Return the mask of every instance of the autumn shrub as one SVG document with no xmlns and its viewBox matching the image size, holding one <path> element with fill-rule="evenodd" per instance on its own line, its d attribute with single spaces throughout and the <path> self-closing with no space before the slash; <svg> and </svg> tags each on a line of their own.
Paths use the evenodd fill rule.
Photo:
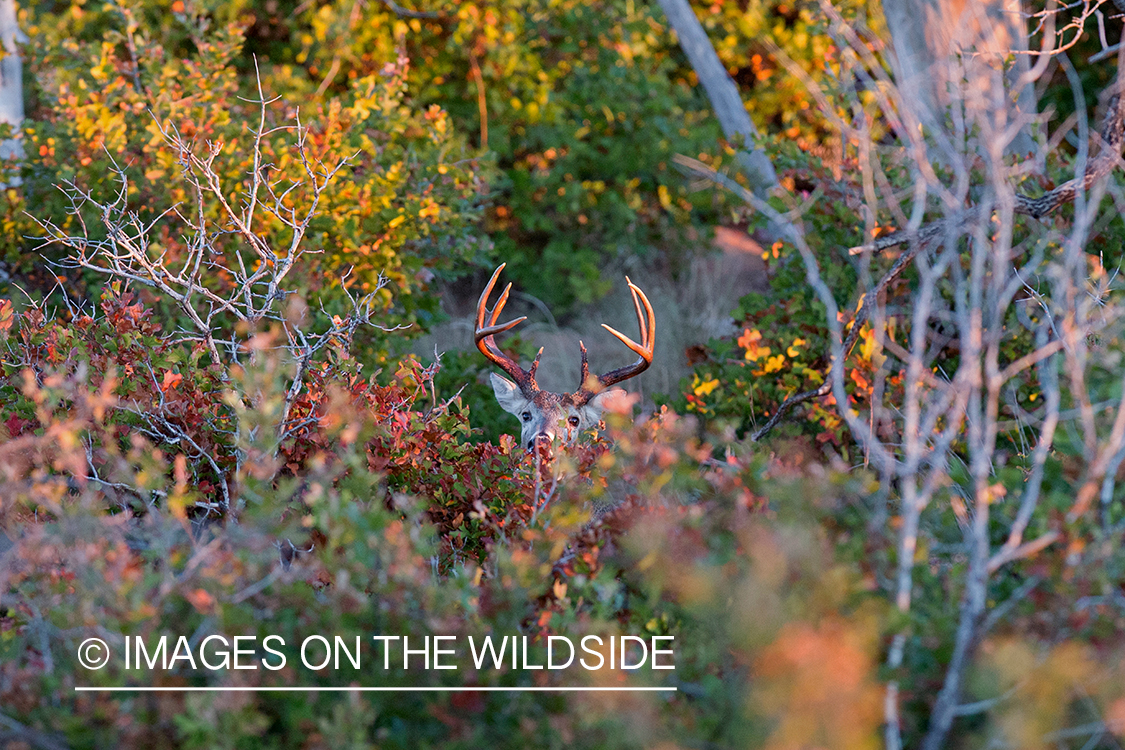
<svg viewBox="0 0 1125 750">
<path fill-rule="evenodd" d="M 148 310 L 109 291 L 98 312 L 71 336 L 36 310 L 2 316 L 7 362 L 0 391 L 5 416 L 0 524 L 14 546 L 5 551 L 0 679 L 6 737 L 83 746 L 233 746 L 334 746 L 347 739 L 406 747 L 423 737 L 442 746 L 524 746 L 544 736 L 558 737 L 560 746 L 642 746 L 658 740 L 706 736 L 734 741 L 769 732 L 769 717 L 784 714 L 791 677 L 777 665 L 800 657 L 802 639 L 830 637 L 812 615 L 842 606 L 852 585 L 812 585 L 833 563 L 829 538 L 798 523 L 764 527 L 766 465 L 746 453 L 715 460 L 692 426 L 669 412 L 636 425 L 629 414 L 612 414 L 606 442 L 582 443 L 543 466 L 505 440 L 499 445 L 467 443 L 465 416 L 456 400 L 427 404 L 432 371 L 407 363 L 386 387 L 358 377 L 340 350 L 315 369 L 289 418 L 298 426 L 278 445 L 270 428 L 289 385 L 278 353 L 257 337 L 243 367 L 224 382 L 185 366 L 167 378 L 170 347 L 156 343 Z M 76 662 L 76 648 L 88 636 L 104 637 L 117 649 L 125 636 L 162 636 L 280 636 L 292 644 L 313 633 L 368 638 L 372 635 L 526 635 L 538 650 L 548 635 L 672 635 L 676 641 L 676 672 L 637 674 L 628 684 L 678 686 L 676 695 L 617 697 L 608 702 L 533 694 L 381 694 L 361 697 L 252 693 L 233 701 L 187 692 L 151 702 L 137 695 L 75 693 L 75 685 L 239 686 L 364 684 L 382 686 L 621 685 L 609 670 L 559 676 L 511 669 L 469 669 L 467 656 L 458 672 L 386 669 L 377 657 L 344 674 L 302 671 L 295 663 L 282 671 L 122 670 L 85 671 Z M 844 660 L 856 674 L 839 710 L 871 701 L 873 630 L 860 624 Z M 150 402 L 171 399 L 186 413 L 192 397 L 201 421 L 177 425 L 185 437 L 168 441 L 136 412 L 147 406 L 155 419 L 171 420 Z M 213 465 L 221 467 L 229 496 L 218 513 Z M 731 606 L 731 589 L 760 598 L 751 610 Z M 803 662 L 807 681 L 829 679 L 815 661 Z M 859 487 L 844 480 L 829 492 L 849 496 Z M 854 731 L 868 734 L 875 725 L 861 712 Z M 751 710 L 745 700 L 764 691 L 773 697 Z M 808 577 L 812 590 L 784 584 L 795 576 Z M 761 676 L 751 687 L 747 668 L 760 662 Z M 124 376 L 138 369 L 149 374 L 133 386 Z M 759 554 L 768 546 L 791 562 Z M 112 358 L 98 346 L 119 341 Z M 854 632 L 842 619 L 831 633 Z"/>
<path fill-rule="evenodd" d="M 275 450 L 269 426 L 288 388 L 277 352 L 262 344 L 241 374 L 204 392 L 206 398 L 254 405 L 229 411 L 244 456 L 226 463 L 230 510 L 219 518 L 202 486 L 211 464 L 189 448 L 145 434 L 130 409 L 145 401 L 118 376 L 169 356 L 145 338 L 146 310 L 111 295 L 72 343 L 34 311 L 0 314 L 8 367 L 3 373 L 0 520 L 4 533 L 0 683 L 6 739 L 87 747 L 261 747 L 333 747 L 346 740 L 412 748 L 419 739 L 449 747 L 522 747 L 534 743 L 563 747 L 649 747 L 661 741 L 790 747 L 795 742 L 842 748 L 870 747 L 881 721 L 880 643 L 899 626 L 876 585 L 888 563 L 865 530 L 866 518 L 878 510 L 871 477 L 839 475 L 788 459 L 775 462 L 719 433 L 700 441 L 694 420 L 665 411 L 646 423 L 611 413 L 605 437 L 542 467 L 507 443 L 471 446 L 459 404 L 430 402 L 430 371 L 407 363 L 389 387 L 358 378 L 339 350 L 315 373 L 292 418 L 301 427 Z M 460 671 L 385 668 L 378 651 L 367 651 L 361 669 L 315 671 L 301 668 L 293 651 L 286 669 L 245 671 L 192 669 L 84 670 L 74 658 L 83 639 L 98 635 L 118 650 L 126 635 L 154 639 L 165 634 L 199 643 L 206 635 L 279 636 L 292 645 L 311 634 L 367 639 L 372 635 L 526 635 L 538 650 L 548 635 L 673 634 L 676 670 L 635 674 L 624 684 L 677 687 L 673 695 L 624 694 L 589 701 L 581 695 L 503 694 L 239 694 L 235 700 L 212 694 L 171 693 L 153 701 L 137 694 L 75 694 L 74 686 L 476 686 L 623 685 L 617 672 L 471 668 L 463 652 Z M 1112 657 L 1075 644 L 1041 661 L 1034 643 L 1044 623 L 1034 600 L 1018 606 L 1002 639 L 990 641 L 972 684 L 982 698 L 1001 688 L 1020 691 L 1016 705 L 1088 705 L 1113 714 L 1122 699 Z M 187 370 L 184 379 L 157 377 L 145 398 L 181 398 L 209 381 Z M 908 689 L 908 718 L 919 731 L 925 714 L 924 682 Z M 1024 731 L 1018 715 L 1001 706 L 995 719 L 1005 732 Z M 122 341 L 112 365 L 90 345 L 100 340 Z M 920 607 L 917 638 L 939 638 L 923 624 L 944 619 Z M 939 605 L 942 574 L 917 582 L 938 589 L 919 599 Z M 935 667 L 911 662 L 911 673 L 923 681 Z"/>
<path fill-rule="evenodd" d="M 679 392 L 658 397 L 678 410 L 734 425 L 740 436 L 761 427 L 788 396 L 822 386 L 830 361 L 826 307 L 808 280 L 805 262 L 794 245 L 779 239 L 762 253 L 769 273 L 769 292 L 746 294 L 732 312 L 734 324 L 728 335 L 713 338 L 693 349 L 693 375 L 682 382 Z M 860 221 L 866 191 L 857 142 L 851 143 L 839 163 L 788 147 L 771 152 L 782 181 L 793 187 L 789 202 L 773 201 L 778 210 L 799 206 L 809 248 L 815 257 L 819 271 L 839 310 L 838 317 L 847 333 L 869 289 L 900 259 L 896 249 L 876 257 L 850 252 L 861 245 L 866 230 L 878 237 L 893 233 L 896 215 L 887 208 L 867 225 Z M 909 307 L 918 277 L 909 267 L 885 289 L 879 300 L 889 306 L 883 334 L 865 319 L 847 363 L 845 382 L 850 408 L 897 403 L 903 392 L 903 371 L 887 369 L 888 347 L 901 347 L 910 340 Z M 812 440 L 832 452 L 851 457 L 856 446 L 849 429 L 839 415 L 833 394 L 809 402 L 775 428 L 778 435 Z M 1106 221 L 1088 239 L 1085 249 L 1091 295 L 1107 294 L 1121 262 L 1120 227 Z M 1045 155 L 1046 175 L 1019 176 L 1020 188 L 1031 192 L 1062 185 L 1074 174 L 1075 155 L 1061 149 Z M 901 150 L 887 149 L 879 152 L 891 187 L 907 191 L 913 178 L 903 167 Z M 1021 328 L 1004 342 L 1004 355 L 1013 361 L 1037 348 L 1033 334 Z M 1037 237 L 1038 222 L 1017 215 L 1013 228 L 1023 240 Z M 1036 379 L 1033 375 L 1017 387 L 1022 404 L 1032 406 L 1037 391 Z M 1055 238 L 1043 239 L 1049 252 L 1048 262 L 1061 263 L 1065 247 Z M 1063 230 L 1074 227 L 1073 208 L 1063 205 L 1057 225 Z M 1113 211 L 1114 196 L 1102 196 L 1099 211 Z M 957 365 L 956 348 L 944 351 L 946 367 Z M 825 86 L 820 91 L 847 98 L 847 92 Z"/>
<path fill-rule="evenodd" d="M 764 250 L 763 256 L 769 277 L 769 292 L 746 294 L 731 313 L 735 323 L 729 335 L 715 338 L 698 347 L 692 376 L 668 402 L 676 408 L 708 420 L 730 421 L 742 436 L 766 421 L 788 394 L 821 386 L 828 358 L 828 332 L 824 323 L 825 307 L 807 281 L 802 259 L 793 247 L 780 239 Z M 776 154 L 780 179 L 800 187 L 796 195 L 807 202 L 803 218 L 809 228 L 809 244 L 840 307 L 847 310 L 856 292 L 862 269 L 846 255 L 846 249 L 856 243 L 855 203 L 863 188 L 854 181 L 854 164 L 845 161 L 840 170 L 834 170 L 821 160 L 790 147 Z M 831 396 L 809 405 L 807 414 L 777 428 L 788 437 L 807 436 L 845 453 L 852 444 L 846 427 L 836 415 Z M 811 200 L 815 186 L 817 200 Z"/>
<path fill-rule="evenodd" d="M 0 679 L 6 736 L 33 745 L 65 741 L 71 746 L 332 747 L 348 741 L 393 746 L 477 746 L 642 747 L 664 742 L 787 747 L 812 742 L 839 748 L 871 747 L 881 721 L 880 644 L 894 621 L 876 587 L 878 559 L 856 567 L 848 550 L 864 544 L 862 525 L 845 522 L 869 505 L 870 478 L 830 474 L 767 461 L 740 446 L 719 457 L 695 436 L 695 425 L 668 412 L 638 425 L 626 414 L 610 414 L 607 435 L 614 447 L 584 468 L 565 457 L 551 472 L 575 472 L 545 495 L 526 482 L 537 468 L 501 447 L 492 468 L 457 454 L 458 437 L 436 426 L 457 404 L 443 404 L 436 415 L 423 406 L 425 375 L 405 372 L 397 388 L 374 392 L 337 376 L 308 435 L 271 457 L 259 454 L 230 479 L 238 523 L 206 521 L 183 453 L 159 450 L 141 434 L 119 439 L 116 396 L 74 359 L 18 376 L 20 396 L 35 405 L 30 425 L 4 444 L 3 527 L 14 544 L 5 554 Z M 78 666 L 75 649 L 92 634 L 120 649 L 123 636 L 165 636 L 279 636 L 292 645 L 311 634 L 367 639 L 372 635 L 526 636 L 539 649 L 547 636 L 674 635 L 676 671 L 628 676 L 626 685 L 674 685 L 675 694 L 550 695 L 527 693 L 236 694 L 169 693 L 156 700 L 130 693 L 74 693 L 74 686 L 248 687 L 377 685 L 382 687 L 621 685 L 621 674 L 604 670 L 551 673 L 473 667 L 463 652 L 459 671 L 385 668 L 379 651 L 366 650 L 361 669 L 313 671 L 299 666 L 294 652 L 283 670 L 123 670 L 119 660 L 97 673 Z M 1018 689 L 1027 706 L 1067 705 L 1081 684 L 1083 700 L 1111 711 L 1122 699 L 1112 660 L 1077 646 L 1041 661 L 1029 645 L 1007 637 L 988 646 L 973 690 Z M 483 492 L 448 484 L 471 511 L 451 522 L 442 479 L 410 489 L 427 457 L 421 435 L 445 447 L 440 475 L 461 471 L 486 479 Z M 472 523 L 488 530 L 478 558 L 463 553 Z M 1021 732 L 1026 725 L 1005 709 L 996 720 Z M 246 383 L 265 390 L 270 381 L 262 375 Z M 238 418 L 253 423 L 265 415 L 243 412 Z"/>
<path fill-rule="evenodd" d="M 502 255 L 520 286 L 563 314 L 575 303 L 589 302 L 610 291 L 606 271 L 640 257 L 680 274 L 713 223 L 746 218 L 723 195 L 694 193 L 681 182 L 670 161 L 675 153 L 699 154 L 718 168 L 733 164 L 736 144 L 721 144 L 719 127 L 657 5 L 632 0 L 432 4 L 420 12 L 389 4 L 185 3 L 180 7 L 146 1 L 95 7 L 72 2 L 26 10 L 25 29 L 35 40 L 28 63 L 33 82 L 23 177 L 32 192 L 9 195 L 7 260 L 26 264 L 29 232 L 21 213 L 28 199 L 56 214 L 62 208 L 52 186 L 72 177 L 91 187 L 106 174 L 107 156 L 134 163 L 160 183 L 172 173 L 148 154 L 157 143 L 151 117 L 190 120 L 185 136 L 233 141 L 256 113 L 233 97 L 256 98 L 255 77 L 260 76 L 267 94 L 301 104 L 302 115 L 341 153 L 360 150 L 386 173 L 361 167 L 346 183 L 368 197 L 344 189 L 332 212 L 341 218 L 326 240 L 326 271 L 354 265 L 360 273 L 388 272 L 409 318 L 427 326 L 435 310 L 425 290 L 492 253 Z M 723 61 L 749 94 L 751 114 L 766 136 L 822 150 L 831 134 L 815 122 L 808 103 L 786 106 L 803 87 L 774 58 L 770 44 L 776 44 L 808 75 L 819 81 L 838 50 L 811 4 L 716 2 L 699 10 Z M 404 51 L 412 62 L 401 88 L 378 90 L 388 146 L 367 144 L 359 132 L 372 116 L 349 109 Z M 465 235 L 466 224 L 482 215 L 488 241 Z M 162 207 L 169 196 L 148 189 L 137 197 Z M 493 206 L 483 213 L 474 191 L 487 189 Z M 438 122 L 422 119 L 434 104 L 447 114 Z M 497 175 L 476 159 L 490 155 L 501 169 Z M 242 174 L 247 165 L 231 161 L 224 174 Z M 864 3 L 848 3 L 843 12 L 865 12 Z M 439 179 L 431 172 L 438 162 L 450 170 Z"/>
<path fill-rule="evenodd" d="M 921 126 L 908 96 L 882 72 L 867 34 L 833 14 L 833 34 L 850 42 L 836 86 L 809 85 L 825 119 L 841 133 L 841 157 L 832 170 L 812 161 L 779 169 L 790 190 L 767 203 L 748 194 L 736 181 L 692 158 L 678 160 L 688 176 L 720 185 L 785 227 L 784 240 L 767 251 L 774 295 L 747 297 L 740 305 L 738 330 L 695 351 L 695 372 L 674 404 L 718 423 L 728 423 L 786 461 L 801 455 L 872 470 L 879 477 L 865 505 L 833 519 L 852 567 L 864 568 L 894 607 L 885 624 L 885 746 L 1009 745 L 1043 746 L 1055 741 L 1098 745 L 1119 729 L 1114 688 L 1080 711 L 1072 701 L 1075 686 L 1120 679 L 1086 661 L 1119 658 L 1121 634 L 1104 637 L 1120 622 L 1119 585 L 1103 575 L 1122 566 L 1122 444 L 1120 270 L 1114 218 L 1122 202 L 1116 176 L 1125 111 L 1115 87 L 1099 93 L 1097 108 L 1052 128 L 1032 160 L 1006 152 L 1022 116 L 1011 107 L 1000 63 L 967 53 L 949 62 L 941 120 Z M 1047 683 L 1058 686 L 1058 705 L 1038 721 L 1015 705 L 1048 692 Z M 1078 120 L 1077 154 L 1055 147 Z M 873 78 L 882 88 L 877 107 L 858 95 Z M 1084 95 L 1074 77 L 1076 101 Z"/>
<path fill-rule="evenodd" d="M 186 143 L 223 142 L 215 166 L 226 189 L 236 189 L 250 170 L 247 128 L 260 120 L 258 80 L 267 98 L 282 97 L 266 112 L 269 127 L 291 127 L 299 113 L 317 157 L 358 155 L 324 196 L 307 243 L 319 254 L 297 280 L 314 314 L 344 314 L 347 304 L 339 293 L 341 274 L 361 294 L 388 276 L 380 298 L 389 324 L 411 322 L 417 332 L 442 318 L 433 292 L 468 268 L 501 255 L 520 286 L 565 317 L 572 302 L 588 302 L 609 290 L 610 269 L 643 258 L 675 276 L 705 242 L 709 224 L 746 221 L 748 215 L 719 191 L 695 192 L 674 172 L 672 156 L 696 153 L 720 170 L 733 165 L 736 144 L 721 144 L 717 124 L 657 6 L 640 2 L 433 5 L 417 17 L 394 5 L 186 4 L 171 9 L 147 1 L 121 5 L 62 4 L 25 9 L 24 28 L 36 42 L 29 49 L 28 159 L 20 169 L 26 189 L 8 194 L 6 257 L 42 293 L 59 282 L 76 299 L 97 299 L 97 282 L 88 275 L 38 264 L 40 253 L 57 260 L 58 246 L 41 247 L 42 230 L 24 214 L 70 222 L 68 197 L 56 187 L 70 180 L 103 200 L 117 189 L 112 165 L 131 169 L 129 208 L 146 217 L 185 200 L 186 191 L 160 129 L 174 125 Z M 699 10 L 723 60 L 752 97 L 751 114 L 769 137 L 815 151 L 830 136 L 804 106 L 791 115 L 781 94 L 797 89 L 767 39 L 815 81 L 840 52 L 811 6 L 771 3 L 717 3 Z M 370 366 L 394 367 L 380 358 L 397 339 L 367 327 L 355 354 Z M 479 425 L 495 440 L 503 420 L 485 387 L 469 388 Z M 165 325 L 181 322 L 165 297 L 135 288 Z M 262 163 L 284 167 L 285 132 L 267 137 Z M 157 242 L 173 256 L 185 252 L 175 229 Z M 282 226 L 264 227 L 271 240 L 282 240 Z"/>
<path fill-rule="evenodd" d="M 457 400 L 434 400 L 433 368 L 406 361 L 387 385 L 359 375 L 355 362 L 340 345 L 324 350 L 279 433 L 277 421 L 292 379 L 291 363 L 269 332 L 253 337 L 227 379 L 178 359 L 143 306 L 111 289 L 92 316 L 72 324 L 0 305 L 5 368 L 0 378 L 1 531 L 0 696 L 4 740 L 102 747 L 333 747 L 346 742 L 392 746 L 476 746 L 642 747 L 661 743 L 866 748 L 876 742 L 885 688 L 879 667 L 888 638 L 907 626 L 890 607 L 880 585 L 894 563 L 869 525 L 881 513 L 874 475 L 830 471 L 791 454 L 776 458 L 665 409 L 650 420 L 634 420 L 630 407 L 608 415 L 604 436 L 538 461 L 505 439 L 497 445 L 467 441 L 468 416 Z M 1047 734 L 1083 711 L 1114 716 L 1123 699 L 1113 637 L 1099 642 L 1113 603 L 1090 600 L 1078 619 L 1045 617 L 1078 592 L 1097 591 L 1097 566 L 1082 566 L 1067 580 L 1015 601 L 971 676 L 970 693 L 988 703 L 997 690 L 1020 696 L 982 715 L 980 731 L 1034 739 L 1023 717 L 1033 715 Z M 675 671 L 624 674 L 606 669 L 555 672 L 471 666 L 466 638 L 527 636 L 535 665 L 549 636 L 673 635 Z M 194 650 L 207 636 L 283 637 L 289 659 L 283 670 L 214 670 L 182 661 L 171 670 L 121 667 L 123 637 L 183 636 Z M 372 635 L 458 637 L 458 671 L 406 669 L 367 644 L 360 668 L 308 670 L 297 661 L 296 645 L 311 634 L 367 642 Z M 76 693 L 75 686 L 294 687 L 672 686 L 673 694 L 414 693 L 166 693 Z M 942 645 L 952 624 L 942 603 L 949 570 L 920 571 L 911 637 Z M 921 733 L 939 664 L 912 660 L 902 681 L 907 739 Z M 104 670 L 87 670 L 77 662 L 78 646 L 88 637 L 102 637 L 120 656 Z M 1023 575 L 1058 580 L 1066 566 L 1061 553 L 1022 564 Z M 1044 651 L 1043 630 L 1077 633 L 1081 640 Z M 1099 578 L 1112 579 L 1120 558 L 1109 553 Z M 1017 591 L 1022 582 L 1013 574 L 998 584 Z M 219 501 L 215 465 L 229 494 Z"/>
<path fill-rule="evenodd" d="M 301 158 L 317 169 L 344 161 L 329 190 L 322 193 L 304 236 L 311 256 L 295 284 L 305 298 L 321 298 L 327 314 L 342 313 L 341 275 L 361 294 L 375 290 L 382 274 L 388 281 L 377 301 L 391 323 L 430 323 L 437 311 L 432 281 L 485 254 L 488 248 L 472 232 L 487 192 L 481 181 L 487 166 L 473 157 L 446 111 L 435 105 L 420 107 L 411 100 L 406 83 L 410 62 L 393 53 L 330 99 L 302 100 L 245 54 L 247 25 L 237 14 L 196 7 L 169 15 L 153 6 L 112 5 L 30 9 L 25 28 L 38 42 L 28 48 L 32 105 L 24 127 L 29 159 L 19 166 L 22 188 L 9 193 L 6 214 L 7 260 L 21 269 L 44 291 L 60 280 L 77 299 L 95 297 L 100 279 L 88 273 L 45 270 L 38 257 L 59 261 L 59 245 L 43 245 L 40 222 L 53 219 L 68 234 L 82 224 L 104 237 L 105 231 L 88 201 L 73 211 L 74 188 L 103 201 L 118 193 L 123 169 L 130 175 L 126 208 L 164 233 L 151 239 L 169 263 L 189 253 L 171 217 L 177 209 L 190 227 L 198 208 L 212 222 L 226 219 L 219 204 L 193 205 L 192 186 L 172 142 L 200 152 L 214 145 L 208 164 L 224 197 L 239 211 L 255 175 L 277 186 L 285 201 L 307 199 Z M 254 218 L 263 241 L 284 248 L 291 232 L 263 198 Z M 147 298 L 164 324 L 180 321 L 165 294 Z M 296 130 L 304 132 L 304 151 L 292 151 Z M 386 349 L 376 338 L 373 349 Z"/>
</svg>

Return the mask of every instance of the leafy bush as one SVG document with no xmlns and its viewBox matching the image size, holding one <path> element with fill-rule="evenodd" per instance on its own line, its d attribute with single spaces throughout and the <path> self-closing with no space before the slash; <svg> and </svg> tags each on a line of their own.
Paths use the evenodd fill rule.
<svg viewBox="0 0 1125 750">
<path fill-rule="evenodd" d="M 340 275 L 361 295 L 375 290 L 382 275 L 390 282 L 377 300 L 392 323 L 431 322 L 437 312 L 432 279 L 482 255 L 486 247 L 469 231 L 480 215 L 485 167 L 469 157 L 447 113 L 438 106 L 415 107 L 407 97 L 408 60 L 393 56 L 332 98 L 316 100 L 303 107 L 272 103 L 289 92 L 268 75 L 240 75 L 245 29 L 239 22 L 217 23 L 201 8 L 175 13 L 156 24 L 140 23 L 153 9 L 109 5 L 91 10 L 76 4 L 57 14 L 46 8 L 27 25 L 29 34 L 43 38 L 28 63 L 37 86 L 25 133 L 31 158 L 22 167 L 23 187 L 7 204 L 8 261 L 29 266 L 37 261 L 25 238 L 44 234 L 23 211 L 32 206 L 35 220 L 54 219 L 65 234 L 89 227 L 92 240 L 107 236 L 88 200 L 79 200 L 82 210 L 72 211 L 76 191 L 102 202 L 119 192 L 124 173 L 131 175 L 123 205 L 144 224 L 154 221 L 162 233 L 149 241 L 172 264 L 189 254 L 180 235 L 197 220 L 223 224 L 255 199 L 261 203 L 249 213 L 263 242 L 280 249 L 289 245 L 294 229 L 282 222 L 258 181 L 275 186 L 281 212 L 311 199 L 312 187 L 306 168 L 328 171 L 327 162 L 342 164 L 329 189 L 319 194 L 303 237 L 307 251 L 319 254 L 318 262 L 295 280 L 302 295 L 322 297 L 327 314 L 343 313 Z M 206 152 L 204 159 L 218 186 L 198 217 L 191 179 L 179 151 Z M 82 273 L 60 278 L 81 298 L 88 295 L 85 285 L 101 282 Z M 166 212 L 177 205 L 187 227 L 179 230 Z M 55 246 L 47 246 L 48 259 L 59 260 Z"/>
<path fill-rule="evenodd" d="M 774 690 L 779 712 L 792 686 L 774 664 L 795 658 L 793 638 L 828 636 L 822 625 L 785 625 L 790 607 L 828 612 L 844 602 L 838 585 L 826 602 L 798 587 L 780 591 L 775 559 L 747 556 L 748 549 L 787 547 L 794 575 L 818 577 L 831 554 L 811 530 L 761 527 L 763 464 L 746 456 L 715 464 L 689 424 L 666 412 L 653 422 L 634 425 L 626 415 L 611 416 L 612 453 L 604 443 L 582 444 L 541 466 L 504 440 L 500 446 L 464 442 L 465 422 L 456 401 L 420 408 L 432 373 L 406 365 L 388 387 L 359 379 L 344 359 L 312 368 L 307 390 L 288 418 L 299 426 L 271 453 L 276 418 L 288 386 L 276 352 L 259 337 L 245 367 L 225 382 L 185 368 L 181 378 L 160 375 L 143 394 L 118 375 L 166 363 L 174 347 L 154 346 L 149 312 L 109 292 L 99 314 L 70 339 L 37 311 L 4 318 L 10 364 L 0 387 L 5 428 L 2 520 L 16 546 L 8 554 L 0 691 L 18 735 L 36 742 L 58 736 L 75 745 L 146 746 L 157 734 L 177 746 L 336 745 L 348 737 L 404 747 L 425 736 L 431 744 L 524 746 L 547 731 L 569 744 L 637 746 L 665 737 L 747 738 L 767 726 L 737 698 L 751 693 L 745 671 L 725 669 L 722 655 L 734 648 L 744 664 L 765 660 L 755 692 Z M 313 701 L 291 695 L 252 694 L 233 702 L 191 693 L 152 704 L 129 694 L 75 694 L 73 685 L 337 685 L 340 675 L 292 666 L 278 672 L 172 671 L 81 670 L 74 658 L 78 644 L 91 634 L 107 637 L 117 650 L 126 636 L 279 636 L 291 645 L 314 633 L 367 637 L 376 634 L 476 636 L 526 634 L 538 649 L 547 635 L 632 634 L 675 636 L 678 695 L 652 702 L 642 696 L 611 706 L 552 696 L 381 694 L 369 702 L 323 693 Z M 503 668 L 455 672 L 384 670 L 376 657 L 345 679 L 378 686 L 543 685 L 536 673 Z M 185 398 L 202 397 L 201 413 L 227 413 L 234 425 L 181 425 L 189 439 L 156 441 L 135 410 L 154 418 L 148 400 Z M 220 520 L 204 486 L 211 461 L 184 444 L 200 444 L 207 428 L 244 437 L 223 463 L 230 499 Z M 730 607 L 726 591 L 743 587 L 778 599 L 770 621 Z M 867 672 L 873 643 L 861 628 L 845 658 Z M 617 675 L 596 671 L 578 676 L 566 671 L 567 684 L 614 684 Z M 868 703 L 875 684 L 863 676 L 843 700 Z M 122 341 L 110 366 L 96 342 Z M 806 540 L 795 549 L 774 536 L 792 534 Z M 663 718 L 648 727 L 635 721 L 652 710 Z M 827 678 L 810 662 L 805 680 Z M 865 713 L 856 732 L 873 729 Z"/>
</svg>

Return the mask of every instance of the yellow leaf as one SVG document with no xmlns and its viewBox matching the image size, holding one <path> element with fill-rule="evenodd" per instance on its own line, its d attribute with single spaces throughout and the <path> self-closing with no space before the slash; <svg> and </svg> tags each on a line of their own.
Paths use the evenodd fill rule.
<svg viewBox="0 0 1125 750">
<path fill-rule="evenodd" d="M 709 379 L 705 381 L 701 381 L 698 376 L 695 376 L 693 384 L 693 393 L 697 396 L 706 396 L 713 392 L 720 384 L 717 379 Z"/>
<path fill-rule="evenodd" d="M 770 373 L 780 371 L 785 361 L 784 355 L 779 354 L 768 358 L 764 367 L 764 373 Z"/>
<path fill-rule="evenodd" d="M 419 216 L 424 219 L 429 218 L 436 222 L 436 221 L 440 214 L 440 208 L 438 204 L 431 199 L 427 199 L 426 203 L 419 212 Z"/>
</svg>

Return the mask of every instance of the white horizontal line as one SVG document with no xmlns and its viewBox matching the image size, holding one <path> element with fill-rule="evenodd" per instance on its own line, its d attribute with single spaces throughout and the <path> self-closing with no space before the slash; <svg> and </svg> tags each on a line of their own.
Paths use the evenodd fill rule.
<svg viewBox="0 0 1125 750">
<path fill-rule="evenodd" d="M 153 687 L 101 687 L 77 686 L 73 689 L 77 692 L 675 692 L 679 688 L 673 687 L 501 687 L 488 686 L 474 687 L 469 686 L 455 687 L 337 687 L 333 686 L 329 687 L 274 687 L 258 686 L 236 687 L 167 687 L 163 686 Z"/>
</svg>

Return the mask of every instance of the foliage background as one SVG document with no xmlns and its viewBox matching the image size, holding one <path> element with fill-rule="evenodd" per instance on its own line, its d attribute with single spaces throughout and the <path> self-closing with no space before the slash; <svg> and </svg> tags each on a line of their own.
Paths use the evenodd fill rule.
<svg viewBox="0 0 1125 750">
<path fill-rule="evenodd" d="M 884 681 L 899 679 L 907 745 L 919 740 L 949 657 L 964 562 L 955 552 L 960 519 L 944 505 L 933 512 L 917 562 L 918 604 L 906 620 L 889 606 L 895 509 L 830 402 L 820 401 L 762 446 L 744 436 L 791 391 L 818 385 L 828 358 L 824 313 L 791 246 L 763 246 L 770 291 L 743 297 L 725 335 L 661 348 L 692 369 L 680 387 L 633 412 L 609 416 L 606 435 L 569 450 L 544 469 L 501 435 L 515 427 L 493 402 L 480 356 L 446 351 L 440 371 L 406 352 L 412 338 L 463 312 L 496 262 L 508 262 L 508 278 L 565 322 L 582 320 L 622 273 L 643 265 L 673 285 L 688 277 L 716 225 L 753 229 L 760 220 L 719 190 L 697 189 L 671 166 L 681 152 L 722 171 L 734 160 L 656 4 L 639 0 L 438 2 L 414 13 L 385 2 L 61 2 L 22 8 L 28 120 L 22 129 L 27 159 L 6 165 L 2 241 L 8 285 L 0 311 L 4 356 L 0 382 L 0 739 L 42 747 L 480 747 L 871 747 L 879 742 Z M 349 312 L 345 293 L 375 290 L 381 325 L 324 349 L 293 416 L 308 424 L 277 442 L 276 406 L 291 377 L 276 327 L 223 329 L 244 348 L 231 368 L 175 340 L 182 313 L 160 295 L 55 265 L 63 250 L 41 242 L 40 219 L 103 230 L 56 187 L 69 182 L 100 197 L 115 193 L 114 164 L 129 172 L 128 206 L 147 222 L 191 196 L 159 130 L 173 127 L 190 143 L 223 142 L 215 166 L 233 200 L 252 163 L 247 124 L 257 122 L 259 85 L 269 127 L 285 128 L 299 115 L 317 156 L 354 158 L 309 231 L 305 262 L 291 280 L 316 329 Z M 80 695 L 74 684 L 340 684 L 339 674 L 135 675 L 79 669 L 74 648 L 91 632 L 146 636 L 163 633 L 303 636 L 307 634 L 672 634 L 678 647 L 674 696 L 451 695 Z M 1125 731 L 1121 537 L 1076 524 L 1064 544 L 1006 568 L 989 595 L 1013 605 L 980 647 L 965 692 L 983 708 L 959 721 L 955 745 L 1115 744 Z M 828 91 L 841 53 L 815 3 L 718 0 L 695 9 L 742 92 L 787 190 L 804 199 L 820 191 L 807 216 L 814 250 L 841 308 L 852 309 L 864 268 L 844 251 L 862 236 L 854 161 L 774 47 Z M 347 676 L 358 685 L 551 685 L 551 679 L 510 671 L 469 675 L 370 670 Z M 1070 505 L 1078 453 L 1063 446 L 1048 462 L 1042 529 Z M 865 334 L 847 388 L 858 404 L 873 398 L 878 349 Z M 139 413 L 174 413 L 199 450 L 152 433 Z M 1120 259 L 1120 228 L 1111 221 L 1085 251 L 1112 270 Z M 292 167 L 291 130 L 277 129 L 261 148 L 279 174 Z M 882 666 L 890 639 L 907 633 L 910 658 L 893 676 Z M 1025 477 L 1016 445 L 997 482 L 1013 495 Z M 173 260 L 187 251 L 173 221 L 152 247 Z M 838 7 L 882 32 L 876 4 L 849 2 Z M 1044 179 L 1061 182 L 1073 169 L 1066 146 Z M 266 221 L 264 238 L 284 246 L 284 227 Z M 1012 597 L 1031 578 L 1049 581 L 1026 598 Z M 523 339 L 504 343 L 529 360 L 536 346 Z M 234 508 L 211 512 L 226 481 Z M 1096 722 L 1100 733 L 1062 734 Z M 579 675 L 599 686 L 616 675 Z"/>
</svg>

